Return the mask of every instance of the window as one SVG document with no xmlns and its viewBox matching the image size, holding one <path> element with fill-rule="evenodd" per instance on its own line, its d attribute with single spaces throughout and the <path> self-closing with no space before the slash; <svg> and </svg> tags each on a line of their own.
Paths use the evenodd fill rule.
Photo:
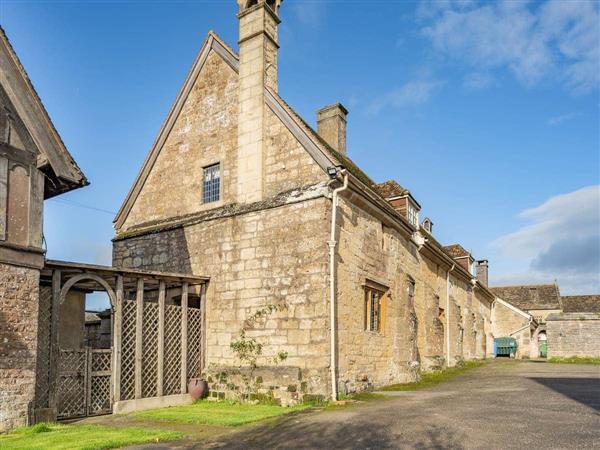
<svg viewBox="0 0 600 450">
<path fill-rule="evenodd" d="M 419 221 L 418 212 L 414 206 L 409 203 L 408 206 L 408 219 L 410 223 L 414 226 L 418 228 L 419 226 Z"/>
<path fill-rule="evenodd" d="M 209 203 L 217 201 L 220 199 L 220 164 L 219 163 L 203 168 L 203 203 Z"/>
<path fill-rule="evenodd" d="M 383 332 L 384 304 L 384 292 L 365 286 L 365 331 Z"/>
</svg>

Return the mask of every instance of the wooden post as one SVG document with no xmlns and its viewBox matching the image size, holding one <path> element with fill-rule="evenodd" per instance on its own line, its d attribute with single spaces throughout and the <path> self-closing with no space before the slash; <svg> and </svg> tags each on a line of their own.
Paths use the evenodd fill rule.
<svg viewBox="0 0 600 450">
<path fill-rule="evenodd" d="M 123 293 L 123 276 L 118 274 L 116 281 L 116 301 L 114 314 L 113 347 L 113 365 L 112 369 L 113 389 L 113 398 L 114 402 L 120 401 L 121 394 L 120 381 L 121 377 L 122 327 Z"/>
<path fill-rule="evenodd" d="M 137 280 L 136 305 L 136 324 L 135 347 L 135 398 L 138 399 L 142 397 L 142 363 L 143 341 L 142 343 L 143 335 L 143 311 L 144 289 L 144 281 L 142 277 Z"/>
<path fill-rule="evenodd" d="M 182 315 L 181 320 L 181 393 L 184 394 L 187 392 L 187 364 L 188 342 L 188 292 L 189 288 L 187 282 L 183 282 L 182 286 L 181 305 L 181 311 Z"/>
<path fill-rule="evenodd" d="M 0 156 L 0 241 L 6 240 L 6 232 L 8 216 L 7 217 L 8 195 L 8 159 Z"/>
<path fill-rule="evenodd" d="M 60 303 L 61 281 L 61 270 L 54 270 L 52 274 L 52 297 L 51 320 L 51 333 L 50 348 L 49 371 L 49 407 L 53 409 L 57 415 L 58 395 L 58 360 L 60 356 L 59 347 L 59 319 Z"/>
<path fill-rule="evenodd" d="M 160 279 L 159 286 L 158 304 L 159 308 L 158 317 L 158 339 L 157 366 L 157 396 L 159 397 L 163 396 L 164 388 L 164 344 L 165 322 L 165 282 Z"/>
<path fill-rule="evenodd" d="M 200 300 L 201 316 L 201 350 L 200 371 L 201 375 L 203 373 L 206 366 L 206 329 L 205 331 L 206 323 L 206 294 L 207 286 L 204 282 L 201 287 L 201 296 Z"/>
</svg>

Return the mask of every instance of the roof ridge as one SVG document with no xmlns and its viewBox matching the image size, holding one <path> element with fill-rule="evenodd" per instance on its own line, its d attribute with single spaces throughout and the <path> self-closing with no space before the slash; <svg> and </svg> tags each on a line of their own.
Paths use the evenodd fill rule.
<svg viewBox="0 0 600 450">
<path fill-rule="evenodd" d="M 54 137 L 64 152 L 69 161 L 75 169 L 75 173 L 71 173 L 72 176 L 80 175 L 80 179 L 83 186 L 89 184 L 89 182 L 81 169 L 73 157 L 68 150 L 62 138 L 56 129 L 44 104 L 36 90 L 28 74 L 20 60 L 3 27 L 0 24 L 0 41 L 5 42 L 9 54 L 22 77 L 25 83 L 39 107 L 51 131 L 52 136 Z M 75 178 L 71 181 L 77 181 Z"/>
</svg>

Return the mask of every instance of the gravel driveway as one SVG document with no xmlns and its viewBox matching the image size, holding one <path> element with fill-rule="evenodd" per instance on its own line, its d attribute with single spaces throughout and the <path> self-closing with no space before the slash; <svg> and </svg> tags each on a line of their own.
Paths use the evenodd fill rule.
<svg viewBox="0 0 600 450">
<path fill-rule="evenodd" d="M 396 448 L 419 449 L 600 449 L 600 366 L 586 365 L 563 365 L 533 362 L 502 361 L 498 360 L 454 380 L 426 390 L 390 393 L 388 398 L 338 410 L 303 414 L 241 432 L 221 437 L 218 441 L 199 443 L 176 443 L 159 448 L 280 449 L 389 449 Z"/>
</svg>

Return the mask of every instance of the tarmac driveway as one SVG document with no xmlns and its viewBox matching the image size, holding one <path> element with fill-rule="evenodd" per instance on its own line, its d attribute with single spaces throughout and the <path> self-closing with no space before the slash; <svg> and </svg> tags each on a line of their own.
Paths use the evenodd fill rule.
<svg viewBox="0 0 600 450">
<path fill-rule="evenodd" d="M 562 365 L 534 362 L 498 361 L 446 383 L 427 390 L 391 393 L 388 398 L 338 410 L 302 414 L 233 434 L 223 436 L 212 442 L 171 444 L 160 448 L 280 449 L 389 449 L 396 448 L 419 449 L 600 449 L 600 366 L 584 365 Z"/>
</svg>

